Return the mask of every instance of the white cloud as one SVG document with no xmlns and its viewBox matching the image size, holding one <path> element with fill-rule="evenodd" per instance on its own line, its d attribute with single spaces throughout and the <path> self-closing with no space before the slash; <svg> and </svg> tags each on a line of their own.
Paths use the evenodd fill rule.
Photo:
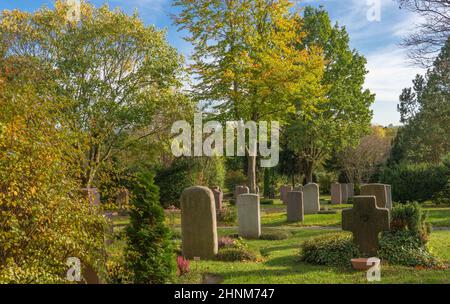
<svg viewBox="0 0 450 304">
<path fill-rule="evenodd" d="M 424 74 L 425 70 L 411 64 L 406 55 L 406 50 L 402 49 L 395 45 L 391 45 L 375 51 L 366 56 L 368 61 L 367 68 L 369 72 L 366 79 L 365 87 L 369 89 L 376 94 L 376 103 L 374 107 L 375 111 L 374 122 L 382 124 L 399 123 L 399 117 L 395 110 L 399 97 L 403 88 L 412 86 L 412 81 L 416 74 Z"/>
</svg>

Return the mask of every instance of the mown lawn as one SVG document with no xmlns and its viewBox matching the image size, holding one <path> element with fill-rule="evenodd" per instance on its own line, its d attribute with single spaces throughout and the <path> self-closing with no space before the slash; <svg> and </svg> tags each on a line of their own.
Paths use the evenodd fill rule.
<svg viewBox="0 0 450 304">
<path fill-rule="evenodd" d="M 289 239 L 278 241 L 267 241 L 257 240 L 247 241 L 251 249 L 261 255 L 263 261 L 246 263 L 234 262 L 204 261 L 192 262 L 191 266 L 192 272 L 188 277 L 180 278 L 180 282 L 187 283 L 200 283 L 203 273 L 210 273 L 221 276 L 224 284 L 238 283 L 251 284 L 266 283 L 270 284 L 331 283 L 368 283 L 365 272 L 360 272 L 350 269 L 334 267 L 318 266 L 303 263 L 299 261 L 300 244 L 308 238 L 332 232 L 321 230 L 307 230 L 298 228 Z M 422 270 L 414 268 L 383 264 L 381 271 L 381 283 L 450 283 L 450 269 L 440 270 Z M 448 264 L 450 263 L 450 231 L 439 231 L 432 234 L 430 244 L 434 253 Z M 222 231 L 221 234 L 229 234 L 230 230 Z"/>
<path fill-rule="evenodd" d="M 303 263 L 299 261 L 300 244 L 309 238 L 323 234 L 332 233 L 340 230 L 342 209 L 351 208 L 352 205 L 331 205 L 322 197 L 322 209 L 335 210 L 337 214 L 326 214 L 306 215 L 303 223 L 286 223 L 286 207 L 277 199 L 274 205 L 261 205 L 261 219 L 263 227 L 263 231 L 281 229 L 289 230 L 292 236 L 287 239 L 275 241 L 257 240 L 250 240 L 246 241 L 250 249 L 259 255 L 259 262 L 241 263 L 210 261 L 191 262 L 191 273 L 187 276 L 179 278 L 179 283 L 201 283 L 204 274 L 209 273 L 220 276 L 225 284 L 232 283 L 248 283 L 252 284 L 265 283 L 285 283 L 289 284 L 308 283 L 367 283 L 365 272 L 359 272 L 348 269 L 333 267 L 317 266 Z M 382 267 L 382 283 L 450 283 L 450 268 L 443 270 L 426 270 L 400 266 L 388 265 L 384 263 Z M 431 234 L 428 246 L 433 253 L 443 261 L 445 265 L 450 266 L 450 230 L 436 230 Z M 428 206 L 424 209 L 429 213 L 429 221 L 436 227 L 450 227 L 450 207 Z M 180 234 L 180 212 L 166 214 L 166 223 Z M 219 225 L 219 235 L 236 233 L 237 224 L 233 223 L 230 228 Z M 128 223 L 127 217 L 118 217 L 114 222 L 118 231 Z M 123 243 L 119 241 L 110 245 L 110 252 L 116 252 L 122 249 Z"/>
</svg>

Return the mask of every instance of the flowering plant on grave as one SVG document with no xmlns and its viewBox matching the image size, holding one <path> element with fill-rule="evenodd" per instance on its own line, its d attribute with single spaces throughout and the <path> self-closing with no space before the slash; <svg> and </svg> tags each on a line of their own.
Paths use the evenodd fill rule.
<svg viewBox="0 0 450 304">
<path fill-rule="evenodd" d="M 178 274 L 180 276 L 184 275 L 190 272 L 190 261 L 182 256 L 178 256 L 177 260 Z"/>
</svg>

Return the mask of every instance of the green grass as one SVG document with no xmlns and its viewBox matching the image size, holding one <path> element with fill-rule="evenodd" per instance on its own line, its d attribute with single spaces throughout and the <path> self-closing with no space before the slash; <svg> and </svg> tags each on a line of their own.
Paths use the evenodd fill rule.
<svg viewBox="0 0 450 304">
<path fill-rule="evenodd" d="M 365 272 L 359 272 L 349 269 L 311 265 L 299 262 L 299 249 L 302 242 L 309 238 L 331 232 L 320 230 L 305 230 L 297 229 L 289 239 L 278 241 L 247 240 L 250 248 L 262 256 L 262 260 L 258 262 L 238 263 L 211 261 L 192 262 L 191 267 L 193 271 L 188 282 L 198 283 L 202 273 L 212 273 L 220 276 L 224 279 L 223 283 L 228 284 L 234 283 L 255 284 L 262 283 L 275 284 L 322 283 L 367 283 Z M 421 270 L 409 267 L 404 267 L 382 264 L 381 283 L 450 283 L 450 269 L 440 270 Z M 450 263 L 450 251 L 448 247 L 450 236 L 450 231 L 440 231 L 432 234 L 430 244 L 436 255 Z M 446 242 L 447 247 L 442 244 Z M 222 235 L 225 231 L 220 231 Z M 226 233 L 230 233 L 229 229 Z"/>
<path fill-rule="evenodd" d="M 426 211 L 428 211 L 428 222 L 432 224 L 435 227 L 450 227 L 450 207 L 439 207 L 437 208 L 425 208 Z"/>
<path fill-rule="evenodd" d="M 234 283 L 248 283 L 252 284 L 265 283 L 285 283 L 289 284 L 308 283 L 367 283 L 365 273 L 343 268 L 311 265 L 299 261 L 300 244 L 309 238 L 324 234 L 337 232 L 333 229 L 329 230 L 313 228 L 303 229 L 308 226 L 319 226 L 333 228 L 339 229 L 341 222 L 341 210 L 345 208 L 351 208 L 351 205 L 331 205 L 324 202 L 322 207 L 326 207 L 330 210 L 337 210 L 338 214 L 328 214 L 306 215 L 303 223 L 286 223 L 285 206 L 278 199 L 274 205 L 265 205 L 261 207 L 262 216 L 263 233 L 270 230 L 285 229 L 290 231 L 291 235 L 288 239 L 275 241 L 259 240 L 246 240 L 250 249 L 260 256 L 259 262 L 238 263 L 210 261 L 191 262 L 191 272 L 188 276 L 177 279 L 179 283 L 201 283 L 203 274 L 210 273 L 221 276 L 225 284 Z M 450 269 L 440 270 L 425 270 L 407 267 L 382 264 L 382 283 L 450 283 Z M 430 250 L 446 264 L 450 266 L 450 230 L 432 232 L 428 246 Z M 450 227 L 450 207 L 439 207 L 427 206 L 426 209 L 429 213 L 429 221 L 435 226 Z M 176 230 L 180 231 L 180 214 L 176 213 L 172 216 L 166 216 L 167 223 Z M 124 241 L 117 241 L 107 247 L 110 253 L 116 253 L 124 248 Z M 236 227 L 218 227 L 218 235 L 224 235 L 237 233 Z M 119 217 L 113 221 L 117 226 L 116 231 L 120 230 L 129 220 L 125 217 Z M 181 240 L 177 240 L 178 245 Z"/>
</svg>

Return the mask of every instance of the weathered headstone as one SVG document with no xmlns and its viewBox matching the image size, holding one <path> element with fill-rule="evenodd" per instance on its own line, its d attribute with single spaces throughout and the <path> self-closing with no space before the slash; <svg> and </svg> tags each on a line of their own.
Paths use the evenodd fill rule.
<svg viewBox="0 0 450 304">
<path fill-rule="evenodd" d="M 386 208 L 390 209 L 393 207 L 388 205 L 388 194 L 387 185 L 383 184 L 367 184 L 361 187 L 361 195 L 366 196 L 370 196 L 372 195 L 376 197 L 376 202 L 378 207 L 381 208 Z"/>
<path fill-rule="evenodd" d="M 218 244 L 215 203 L 213 193 L 209 188 L 196 186 L 184 190 L 181 196 L 181 210 L 182 248 L 183 256 L 188 259 L 193 259 L 195 256 L 203 259 L 213 258 L 218 252 Z"/>
<path fill-rule="evenodd" d="M 101 203 L 100 198 L 100 193 L 97 188 L 84 188 L 80 190 L 84 193 L 84 194 L 88 200 L 90 205 L 93 206 L 100 206 Z"/>
<path fill-rule="evenodd" d="M 293 189 L 292 191 L 297 192 L 302 192 L 304 191 L 304 187 L 303 185 L 297 184 Z"/>
<path fill-rule="evenodd" d="M 287 193 L 293 190 L 293 187 L 291 186 L 287 186 L 285 185 L 280 187 L 280 199 L 281 199 L 283 203 L 287 203 L 288 198 L 287 197 Z"/>
<path fill-rule="evenodd" d="M 118 190 L 116 199 L 116 203 L 120 210 L 125 207 L 129 205 L 129 193 L 128 189 L 124 188 Z"/>
<path fill-rule="evenodd" d="M 316 183 L 311 183 L 304 186 L 303 194 L 304 204 L 304 214 L 317 214 L 320 210 L 320 200 L 319 187 Z"/>
<path fill-rule="evenodd" d="M 261 234 L 260 209 L 260 202 L 259 195 L 255 194 L 243 194 L 238 196 L 237 200 L 238 226 L 239 224 L 238 232 L 241 237 L 245 238 L 254 239 L 258 239 Z"/>
<path fill-rule="evenodd" d="M 391 185 L 386 185 L 386 191 L 387 203 L 386 207 L 390 210 L 391 210 L 393 206 L 392 197 L 392 189 Z"/>
<path fill-rule="evenodd" d="M 332 204 L 341 204 L 342 202 L 342 198 L 341 185 L 338 183 L 334 183 L 332 184 L 331 185 L 331 200 Z"/>
<path fill-rule="evenodd" d="M 287 213 L 287 221 L 290 222 L 294 222 L 303 221 L 304 219 L 304 211 L 303 192 L 288 192 Z"/>
<path fill-rule="evenodd" d="M 388 231 L 390 227 L 389 210 L 385 208 L 381 208 L 377 207 L 375 196 L 355 196 L 352 209 L 343 210 L 342 215 L 342 229 L 353 233 L 354 242 L 358 245 L 360 252 L 369 257 L 376 256 L 379 244 L 378 241 L 378 234 L 383 231 Z"/>
<path fill-rule="evenodd" d="M 221 191 L 220 187 L 215 187 L 211 188 L 214 195 L 215 205 L 217 215 L 218 214 L 219 214 L 222 209 L 223 196 L 223 192 Z"/>
<path fill-rule="evenodd" d="M 341 188 L 341 203 L 344 204 L 348 203 L 348 188 L 347 184 L 340 184 Z"/>
<path fill-rule="evenodd" d="M 348 190 L 348 198 L 353 198 L 355 196 L 354 193 L 354 183 L 349 183 L 347 184 Z"/>
<path fill-rule="evenodd" d="M 248 187 L 246 186 L 237 186 L 236 185 L 234 194 L 235 200 L 239 195 L 244 194 L 248 194 L 250 191 Z"/>
<path fill-rule="evenodd" d="M 83 281 L 85 284 L 92 285 L 96 285 L 101 284 L 100 278 L 99 277 L 97 273 L 89 264 L 85 264 L 82 270 L 82 275 Z"/>
</svg>

